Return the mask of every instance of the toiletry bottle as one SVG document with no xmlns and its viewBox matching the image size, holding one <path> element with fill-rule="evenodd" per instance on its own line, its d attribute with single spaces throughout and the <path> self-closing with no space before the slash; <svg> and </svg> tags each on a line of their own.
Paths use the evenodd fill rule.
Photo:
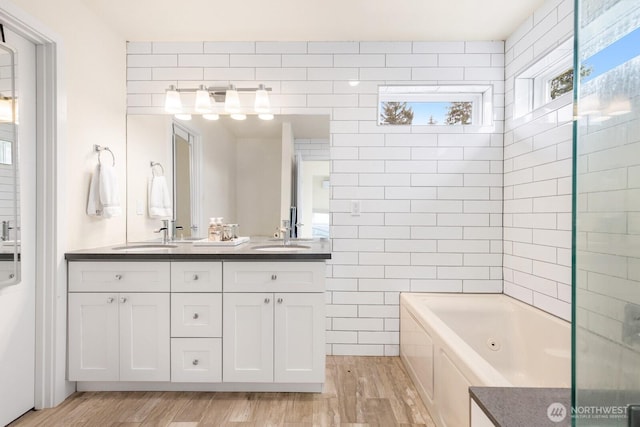
<svg viewBox="0 0 640 427">
<path fill-rule="evenodd" d="M 220 241 L 220 234 L 216 220 L 218 218 L 210 218 L 208 230 L 208 240 L 211 241 Z"/>
</svg>

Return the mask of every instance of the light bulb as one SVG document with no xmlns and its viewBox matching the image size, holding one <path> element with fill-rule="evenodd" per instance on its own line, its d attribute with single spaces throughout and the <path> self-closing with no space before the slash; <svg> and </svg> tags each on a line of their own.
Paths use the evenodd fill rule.
<svg viewBox="0 0 640 427">
<path fill-rule="evenodd" d="M 165 96 L 165 111 L 173 114 L 182 112 L 182 104 L 180 95 L 174 85 L 171 85 L 167 90 Z"/>
<path fill-rule="evenodd" d="M 179 113 L 174 115 L 175 118 L 184 121 L 188 121 L 192 119 L 192 118 L 191 114 Z"/>
<path fill-rule="evenodd" d="M 231 85 L 226 91 L 225 100 L 225 111 L 231 114 L 235 113 L 239 113 L 241 108 L 240 103 L 239 96 L 235 86 Z"/>
<path fill-rule="evenodd" d="M 358 86 L 360 82 L 357 80 L 349 80 L 348 84 L 352 87 L 354 87 Z"/>
<path fill-rule="evenodd" d="M 195 108 L 196 113 L 209 113 L 212 111 L 212 107 L 209 93 L 206 89 L 204 85 L 201 85 L 199 89 L 196 91 Z"/>
<path fill-rule="evenodd" d="M 261 83 L 256 91 L 254 106 L 254 110 L 258 113 L 268 113 L 270 109 L 270 103 L 268 95 L 264 85 Z"/>
<path fill-rule="evenodd" d="M 272 120 L 274 119 L 274 115 L 270 113 L 262 113 L 258 115 L 259 119 L 267 121 L 268 120 Z"/>
<path fill-rule="evenodd" d="M 206 114 L 203 114 L 202 117 L 206 120 L 214 121 L 219 119 L 219 114 L 215 113 L 210 113 Z"/>
<path fill-rule="evenodd" d="M 234 113 L 230 114 L 230 116 L 232 119 L 241 121 L 246 119 L 246 114 L 240 113 Z"/>
</svg>

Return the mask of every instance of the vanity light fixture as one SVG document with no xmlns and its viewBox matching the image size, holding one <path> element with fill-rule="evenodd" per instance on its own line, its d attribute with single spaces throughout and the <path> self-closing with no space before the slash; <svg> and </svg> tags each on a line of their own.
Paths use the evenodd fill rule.
<svg viewBox="0 0 640 427">
<path fill-rule="evenodd" d="M 219 115 L 216 103 L 224 104 L 224 112 L 236 120 L 245 120 L 247 113 L 257 113 L 262 120 L 271 120 L 275 117 L 272 115 L 268 92 L 272 90 L 261 83 L 257 88 L 236 88 L 233 84 L 226 87 L 208 87 L 202 84 L 197 88 L 177 88 L 173 84 L 166 90 L 165 101 L 165 111 L 175 115 L 179 120 L 190 120 L 189 110 L 201 115 L 207 120 L 219 120 Z M 240 101 L 240 94 L 248 92 L 255 92 L 254 111 L 245 110 Z M 193 109 L 184 109 L 180 98 L 182 93 L 188 93 L 195 94 L 195 103 Z"/>
<path fill-rule="evenodd" d="M 170 85 L 169 89 L 166 90 L 165 99 L 165 111 L 174 114 L 178 114 L 182 112 L 182 104 L 180 94 L 174 85 Z"/>
<path fill-rule="evenodd" d="M 209 93 L 206 89 L 204 85 L 200 85 L 199 89 L 196 91 L 195 108 L 195 112 L 200 113 L 207 114 L 212 112 L 212 107 Z"/>
</svg>

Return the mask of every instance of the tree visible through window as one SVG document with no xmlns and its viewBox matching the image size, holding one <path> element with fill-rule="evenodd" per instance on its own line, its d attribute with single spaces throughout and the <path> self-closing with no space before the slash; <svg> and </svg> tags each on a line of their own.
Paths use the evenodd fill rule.
<svg viewBox="0 0 640 427">
<path fill-rule="evenodd" d="M 572 91 L 573 87 L 573 67 L 556 76 L 550 80 L 549 95 L 552 101 L 553 100 L 564 94 Z M 585 77 L 591 74 L 592 70 L 593 69 L 582 66 L 580 68 L 580 78 Z"/>
<path fill-rule="evenodd" d="M 452 102 L 448 108 L 446 118 L 446 123 L 450 125 L 459 124 L 466 125 L 471 124 L 472 110 L 472 102 Z"/>
<path fill-rule="evenodd" d="M 408 125 L 412 124 L 414 114 L 412 108 L 405 102 L 395 102 L 391 101 L 382 103 L 382 111 L 380 115 L 380 120 L 381 124 L 404 125 Z"/>
</svg>

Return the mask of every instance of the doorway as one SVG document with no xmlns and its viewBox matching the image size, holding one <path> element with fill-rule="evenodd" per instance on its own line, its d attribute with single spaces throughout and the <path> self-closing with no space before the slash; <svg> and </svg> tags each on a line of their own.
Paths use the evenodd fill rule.
<svg viewBox="0 0 640 427">
<path fill-rule="evenodd" d="M 3 176 L 2 193 L 0 200 L 0 214 L 5 214 L 11 201 L 16 202 L 12 209 L 16 215 L 16 221 L 4 219 L 0 250 L 0 254 L 14 252 L 17 268 L 13 275 L 14 280 L 0 288 L 0 379 L 0 425 L 7 424 L 35 406 L 36 326 L 36 213 L 36 45 L 8 29 L 3 29 L 7 40 L 0 46 L 13 54 L 9 72 L 13 77 L 13 96 L 1 95 L 2 101 L 12 98 L 8 127 L 6 118 L 0 118 L 6 128 L 12 128 L 15 138 L 6 138 L 6 134 L 0 135 L 4 143 L 12 146 L 2 160 L 4 166 L 13 166 L 15 173 L 13 182 L 4 182 L 8 176 Z M 2 81 L 6 78 L 7 65 L 3 62 Z M 3 81 L 0 84 L 0 92 L 8 90 Z M 8 197 L 13 192 L 14 198 Z"/>
</svg>

